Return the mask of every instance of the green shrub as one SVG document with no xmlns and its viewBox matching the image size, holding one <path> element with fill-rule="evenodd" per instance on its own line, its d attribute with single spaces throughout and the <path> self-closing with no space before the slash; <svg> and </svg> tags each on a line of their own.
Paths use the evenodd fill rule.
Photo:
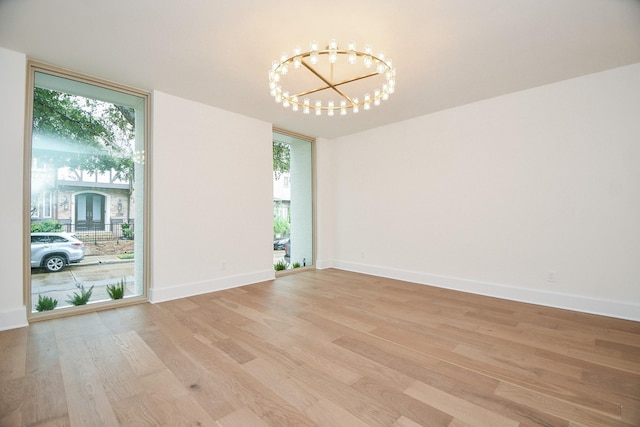
<svg viewBox="0 0 640 427">
<path fill-rule="evenodd" d="M 134 239 L 134 234 L 132 230 L 131 229 L 131 224 L 127 223 L 122 223 L 121 226 L 122 231 L 124 240 L 125 239 L 130 240 Z"/>
<path fill-rule="evenodd" d="M 58 301 L 48 296 L 43 296 L 39 294 L 38 297 L 38 301 L 35 307 L 35 308 L 38 312 L 54 310 L 56 308 Z"/>
<path fill-rule="evenodd" d="M 79 284 L 75 286 L 80 290 L 80 294 L 74 292 L 72 297 L 65 301 L 75 306 L 84 305 L 88 302 L 91 297 L 94 286 L 90 286 L 89 290 L 85 290 L 83 285 Z"/>
<path fill-rule="evenodd" d="M 280 271 L 288 269 L 289 265 L 286 261 L 282 260 L 280 260 L 275 264 L 274 265 L 274 270 L 276 271 Z"/>
<path fill-rule="evenodd" d="M 302 265 L 298 262 L 296 262 L 292 264 L 292 268 L 300 268 L 301 266 Z"/>
<path fill-rule="evenodd" d="M 289 223 L 287 220 L 279 218 L 274 218 L 273 227 L 274 231 L 274 235 L 286 235 L 289 233 L 290 227 Z"/>
<path fill-rule="evenodd" d="M 55 220 L 48 220 L 40 222 L 31 223 L 31 232 L 61 232 L 63 227 Z"/>
<path fill-rule="evenodd" d="M 107 285 L 106 289 L 109 296 L 112 300 L 121 299 L 123 299 L 125 291 L 126 286 L 126 282 L 124 278 L 123 277 L 118 284 L 108 285 Z"/>
</svg>

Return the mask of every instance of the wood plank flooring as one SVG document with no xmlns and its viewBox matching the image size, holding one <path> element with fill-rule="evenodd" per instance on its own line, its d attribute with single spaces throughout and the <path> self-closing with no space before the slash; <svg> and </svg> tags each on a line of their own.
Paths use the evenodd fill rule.
<svg viewBox="0 0 640 427">
<path fill-rule="evenodd" d="M 0 332 L 0 426 L 241 426 L 386 426 L 403 427 L 426 426 L 640 426 L 640 323 L 518 303 L 336 270 L 321 270 L 285 276 L 269 282 L 158 304 L 147 304 L 40 322 L 25 328 Z"/>
</svg>

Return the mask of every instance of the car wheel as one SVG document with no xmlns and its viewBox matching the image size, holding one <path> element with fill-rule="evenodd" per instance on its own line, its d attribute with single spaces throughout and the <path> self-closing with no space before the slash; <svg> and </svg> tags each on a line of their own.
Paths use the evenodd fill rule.
<svg viewBox="0 0 640 427">
<path fill-rule="evenodd" d="M 48 272 L 57 272 L 63 269 L 66 263 L 66 261 L 64 257 L 58 255 L 54 255 L 49 257 L 45 260 L 44 266 Z"/>
</svg>

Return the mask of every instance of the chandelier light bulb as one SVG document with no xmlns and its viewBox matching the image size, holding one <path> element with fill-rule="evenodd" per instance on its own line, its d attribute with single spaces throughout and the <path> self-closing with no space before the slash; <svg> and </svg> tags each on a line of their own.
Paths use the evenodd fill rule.
<svg viewBox="0 0 640 427">
<path fill-rule="evenodd" d="M 381 93 L 379 89 L 376 89 L 374 93 L 374 101 L 373 101 L 375 106 L 379 106 L 381 102 Z"/>
<path fill-rule="evenodd" d="M 316 42 L 312 42 L 311 44 L 310 61 L 312 65 L 317 65 L 319 61 L 318 54 L 318 45 Z"/>
<path fill-rule="evenodd" d="M 395 90 L 395 81 L 396 80 L 392 79 L 388 81 L 388 92 L 389 94 L 393 94 Z"/>
<path fill-rule="evenodd" d="M 293 65 L 295 69 L 299 69 L 300 68 L 302 63 L 302 59 L 300 55 L 301 53 L 302 52 L 300 47 L 296 46 L 294 49 L 294 54 Z"/>
<path fill-rule="evenodd" d="M 320 116 L 322 113 L 322 106 L 321 101 L 316 101 L 315 106 L 315 112 L 317 116 Z"/>
<path fill-rule="evenodd" d="M 390 80 L 394 78 L 395 76 L 395 70 L 392 65 L 392 61 L 390 60 L 389 59 L 386 63 L 388 68 L 387 67 L 387 71 L 385 73 L 385 78 L 388 80 Z"/>
<path fill-rule="evenodd" d="M 310 102 L 308 98 L 305 98 L 303 104 L 303 114 L 309 114 L 310 112 Z"/>
<path fill-rule="evenodd" d="M 386 66 L 384 53 L 380 52 L 377 57 L 376 67 L 376 71 L 378 74 L 382 74 L 386 72 Z"/>
<path fill-rule="evenodd" d="M 364 65 L 366 68 L 370 68 L 373 64 L 372 54 L 373 50 L 371 46 L 367 45 L 364 50 L 365 55 L 363 61 Z"/>
<path fill-rule="evenodd" d="M 337 43 L 335 39 L 331 40 L 328 47 L 329 51 L 329 61 L 332 65 L 333 64 L 337 61 Z"/>
<path fill-rule="evenodd" d="M 357 63 L 356 45 L 355 42 L 350 42 L 348 45 L 348 60 L 349 64 L 353 65 Z"/>
<path fill-rule="evenodd" d="M 285 75 L 288 73 L 288 66 L 286 62 L 287 58 L 287 56 L 284 52 L 281 56 L 281 60 L 280 61 L 282 65 L 281 68 L 280 74 Z"/>
</svg>

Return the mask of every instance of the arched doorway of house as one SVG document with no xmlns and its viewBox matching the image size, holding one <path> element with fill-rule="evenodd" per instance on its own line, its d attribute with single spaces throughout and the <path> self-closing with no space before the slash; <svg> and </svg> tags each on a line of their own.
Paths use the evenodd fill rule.
<svg viewBox="0 0 640 427">
<path fill-rule="evenodd" d="M 94 193 L 83 193 L 76 195 L 75 212 L 76 222 L 76 231 L 105 231 L 105 196 Z"/>
</svg>

